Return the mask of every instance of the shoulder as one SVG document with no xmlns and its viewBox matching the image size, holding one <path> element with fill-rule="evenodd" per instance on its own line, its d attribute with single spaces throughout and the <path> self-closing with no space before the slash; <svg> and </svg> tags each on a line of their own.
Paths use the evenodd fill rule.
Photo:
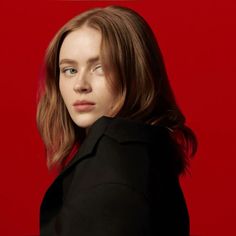
<svg viewBox="0 0 236 236">
<path fill-rule="evenodd" d="M 131 187 L 135 189 L 139 192 L 146 192 L 147 183 L 148 179 L 148 175 L 150 163 L 148 149 L 145 142 L 137 141 L 137 137 L 133 136 L 131 138 L 131 133 L 124 130 L 109 127 L 97 144 L 94 152 L 90 159 L 91 163 L 89 170 L 90 174 L 90 179 L 97 178 L 92 181 L 96 184 L 89 184 L 90 186 L 93 185 L 108 183 L 117 183 L 125 185 Z M 117 129 L 117 133 L 115 132 Z"/>
<path fill-rule="evenodd" d="M 168 139 L 168 129 L 162 126 L 160 126 L 156 125 L 156 126 L 143 123 L 143 122 L 126 118 L 120 117 L 110 117 L 102 116 L 104 117 L 100 118 L 100 123 L 105 120 L 107 124 L 103 134 L 104 136 L 109 137 L 113 139 L 119 143 L 133 142 L 144 143 L 154 143 L 161 142 L 167 139 Z"/>
<path fill-rule="evenodd" d="M 170 158 L 173 147 L 173 143 L 171 139 L 169 134 L 168 129 L 162 126 L 154 126 L 137 121 L 125 118 L 117 117 L 113 118 L 103 116 L 97 124 L 97 130 L 99 130 L 99 123 L 106 127 L 103 132 L 98 141 L 96 147 L 96 156 L 103 158 L 110 158 L 109 161 L 115 161 L 117 157 L 121 163 L 121 161 L 128 163 L 130 161 L 131 165 L 135 163 L 136 167 L 139 163 L 141 169 L 151 161 L 150 160 L 154 158 L 156 163 L 157 162 L 164 167 L 166 161 Z M 92 132 L 96 131 L 94 128 Z"/>
<path fill-rule="evenodd" d="M 98 146 L 98 152 L 105 157 L 109 154 L 112 154 L 112 157 L 122 157 L 122 160 L 126 162 L 130 161 L 130 166 L 135 163 L 135 165 L 141 167 L 139 168 L 144 170 L 145 166 L 155 166 L 155 170 L 159 172 L 165 173 L 165 175 L 176 174 L 180 161 L 176 143 L 171 136 L 170 131 L 166 127 L 158 125 L 155 126 L 143 123 L 139 121 L 132 120 L 125 118 L 118 117 L 114 118 L 109 118 L 109 124 L 105 130 L 101 139 Z"/>
</svg>

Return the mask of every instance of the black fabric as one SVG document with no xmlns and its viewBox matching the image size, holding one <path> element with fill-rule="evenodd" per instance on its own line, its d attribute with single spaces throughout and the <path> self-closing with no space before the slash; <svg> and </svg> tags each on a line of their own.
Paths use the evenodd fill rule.
<svg viewBox="0 0 236 236">
<path fill-rule="evenodd" d="M 174 150 L 166 128 L 148 125 L 122 118 L 112 118 L 103 116 L 92 125 L 84 142 L 74 157 L 68 165 L 55 180 L 46 192 L 40 208 L 40 236 L 47 236 L 140 236 L 189 236 L 189 218 L 184 198 L 179 184 L 178 177 L 174 173 L 171 161 L 174 157 Z"/>
</svg>

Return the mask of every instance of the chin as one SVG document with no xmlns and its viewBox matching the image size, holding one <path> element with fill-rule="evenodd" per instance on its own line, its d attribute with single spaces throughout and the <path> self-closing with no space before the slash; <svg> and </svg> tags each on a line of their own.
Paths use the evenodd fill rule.
<svg viewBox="0 0 236 236">
<path fill-rule="evenodd" d="M 98 116 L 100 115 L 84 114 L 81 114 L 77 115 L 77 116 L 73 118 L 74 123 L 79 127 L 82 128 L 88 128 L 93 125 L 94 122 L 102 116 L 103 115 Z"/>
</svg>

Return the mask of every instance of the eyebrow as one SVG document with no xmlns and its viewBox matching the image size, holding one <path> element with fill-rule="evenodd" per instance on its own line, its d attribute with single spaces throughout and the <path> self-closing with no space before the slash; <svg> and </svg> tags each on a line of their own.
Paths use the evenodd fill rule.
<svg viewBox="0 0 236 236">
<path fill-rule="evenodd" d="M 62 59 L 59 63 L 59 65 L 63 64 L 67 64 L 76 65 L 78 64 L 76 60 L 70 59 Z M 87 60 L 87 64 L 90 65 L 100 60 L 100 57 L 98 56 L 91 58 Z"/>
</svg>

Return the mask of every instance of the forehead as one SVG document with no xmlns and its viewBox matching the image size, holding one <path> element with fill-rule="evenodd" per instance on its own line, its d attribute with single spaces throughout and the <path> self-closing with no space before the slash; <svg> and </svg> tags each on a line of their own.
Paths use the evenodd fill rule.
<svg viewBox="0 0 236 236">
<path fill-rule="evenodd" d="M 68 34 L 65 38 L 61 46 L 60 52 L 59 55 L 59 59 L 67 59 L 76 60 L 80 62 L 82 62 L 91 58 L 99 57 L 100 55 L 101 43 L 102 38 L 101 33 L 97 30 L 87 26 L 84 26 Z"/>
</svg>

